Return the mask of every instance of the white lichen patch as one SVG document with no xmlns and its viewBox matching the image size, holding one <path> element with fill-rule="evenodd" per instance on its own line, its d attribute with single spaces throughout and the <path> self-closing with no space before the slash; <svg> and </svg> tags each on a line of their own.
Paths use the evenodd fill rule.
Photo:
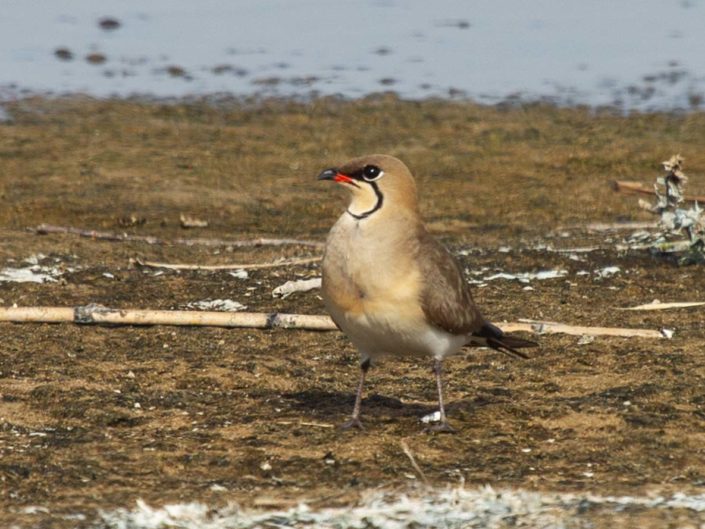
<svg viewBox="0 0 705 529">
<path fill-rule="evenodd" d="M 27 283 L 25 282 L 39 283 L 56 282 L 61 275 L 67 271 L 74 271 L 70 268 L 62 268 L 60 259 L 53 259 L 53 264 L 46 264 L 49 259 L 43 254 L 39 253 L 33 255 L 22 261 L 21 266 L 14 267 L 10 266 L 0 269 L 0 282 L 10 282 Z"/>
<path fill-rule="evenodd" d="M 621 271 L 620 267 L 616 266 L 608 266 L 601 269 L 595 270 L 594 272 L 597 278 L 601 279 L 606 278 L 613 276 Z"/>
<path fill-rule="evenodd" d="M 287 298 L 294 293 L 299 292 L 306 292 L 315 289 L 321 288 L 321 277 L 316 278 L 288 281 L 272 290 L 273 297 Z"/>
<path fill-rule="evenodd" d="M 249 275 L 247 271 L 242 269 L 238 269 L 238 270 L 228 272 L 228 276 L 229 275 L 237 279 L 248 279 Z"/>
<path fill-rule="evenodd" d="M 210 311 L 237 312 L 238 311 L 246 310 L 248 307 L 236 301 L 228 299 L 214 299 L 212 300 L 204 300 L 191 302 L 186 304 L 187 309 Z"/>
<path fill-rule="evenodd" d="M 506 280 L 517 281 L 524 284 L 527 284 L 534 280 L 545 280 L 562 278 L 568 276 L 568 271 L 563 269 L 553 269 L 549 270 L 542 270 L 535 272 L 522 272 L 514 273 L 500 272 L 485 276 L 478 279 L 471 279 L 469 282 L 477 285 L 496 280 Z"/>
<path fill-rule="evenodd" d="M 139 499 L 134 509 L 121 509 L 100 513 L 104 527 L 115 529 L 247 529 L 274 527 L 331 529 L 336 528 L 396 529 L 427 528 L 433 527 L 498 529 L 509 527 L 536 527 L 555 528 L 573 526 L 582 517 L 587 522 L 591 513 L 598 511 L 608 514 L 616 514 L 637 506 L 641 511 L 681 508 L 700 513 L 705 511 L 705 494 L 689 495 L 678 493 L 667 496 L 605 496 L 589 494 L 547 493 L 519 490 L 496 490 L 488 486 L 475 489 L 462 488 L 438 490 L 424 489 L 403 494 L 398 493 L 370 492 L 353 506 L 315 509 L 302 503 L 292 508 L 273 511 L 242 509 L 234 505 L 216 509 L 200 503 L 171 504 L 155 509 Z"/>
</svg>

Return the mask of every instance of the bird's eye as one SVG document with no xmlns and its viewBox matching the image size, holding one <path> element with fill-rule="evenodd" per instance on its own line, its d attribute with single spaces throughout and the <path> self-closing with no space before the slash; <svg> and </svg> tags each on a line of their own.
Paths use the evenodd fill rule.
<svg viewBox="0 0 705 529">
<path fill-rule="evenodd" d="M 363 169 L 362 173 L 364 180 L 369 181 L 373 181 L 378 179 L 384 174 L 382 170 L 378 167 L 374 165 L 366 165 Z"/>
</svg>

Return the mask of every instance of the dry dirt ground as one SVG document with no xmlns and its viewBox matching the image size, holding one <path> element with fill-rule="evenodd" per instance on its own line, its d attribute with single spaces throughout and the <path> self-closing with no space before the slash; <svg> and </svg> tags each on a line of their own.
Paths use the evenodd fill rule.
<svg viewBox="0 0 705 529">
<path fill-rule="evenodd" d="M 608 183 L 615 178 L 653 182 L 661 161 L 677 151 L 684 155 L 693 193 L 705 189 L 705 114 L 620 116 L 608 111 L 513 105 L 490 107 L 440 101 L 404 102 L 387 95 L 353 102 L 321 100 L 306 104 L 271 101 L 160 104 L 120 101 L 30 99 L 5 105 L 13 120 L 0 126 L 0 267 L 19 267 L 29 256 L 44 254 L 40 262 L 65 271 L 55 283 L 0 283 L 0 304 L 72 306 L 93 303 L 123 308 L 183 309 L 188 302 L 219 298 L 238 300 L 253 311 L 323 314 L 317 291 L 274 300 L 270 291 L 287 280 L 319 275 L 315 265 L 254 271 L 242 280 L 223 272 L 162 272 L 129 269 L 128 260 L 136 256 L 162 261 L 207 264 L 266 262 L 284 256 L 309 256 L 318 250 L 304 247 L 238 248 L 105 242 L 68 235 L 35 235 L 25 228 L 47 223 L 162 237 L 242 239 L 258 236 L 292 236 L 322 240 L 344 205 L 342 192 L 314 179 L 321 169 L 365 152 L 386 152 L 403 158 L 418 176 L 424 214 L 435 233 L 458 255 L 468 271 L 527 272 L 558 268 L 567 270 L 565 277 L 531 282 L 532 291 L 517 281 L 495 280 L 473 290 L 488 317 L 499 323 L 529 317 L 573 324 L 676 329 L 672 340 L 601 338 L 582 346 L 576 336 L 544 335 L 529 361 L 518 362 L 481 349 L 448 360 L 445 378 L 450 419 L 458 434 L 428 434 L 419 419 L 436 408 L 430 365 L 410 360 L 383 363 L 371 371 L 363 408 L 366 431 L 337 431 L 351 410 L 357 375 L 356 351 L 340 332 L 158 327 L 149 328 L 0 323 L 0 527 L 93 527 L 99 510 L 133 506 L 139 497 L 154 505 L 198 500 L 207 504 L 284 505 L 303 499 L 314 505 L 347 504 L 369 488 L 403 488 L 420 480 L 399 444 L 404 439 L 433 486 L 492 484 L 496 488 L 637 495 L 705 492 L 705 332 L 701 308 L 656 312 L 624 312 L 617 309 L 647 302 L 705 300 L 705 277 L 701 266 L 679 267 L 671 260 L 642 251 L 616 251 L 615 246 L 629 231 L 595 232 L 585 228 L 590 223 L 649 219 L 632 198 L 614 193 Z M 686 509 L 655 512 L 637 509 L 626 513 L 582 512 L 575 516 L 594 526 L 696 527 L 702 515 Z M 182 213 L 209 221 L 208 228 L 185 231 L 178 223 Z M 587 245 L 601 249 L 576 255 L 546 250 Z M 594 271 L 609 265 L 621 270 L 602 279 Z"/>
</svg>

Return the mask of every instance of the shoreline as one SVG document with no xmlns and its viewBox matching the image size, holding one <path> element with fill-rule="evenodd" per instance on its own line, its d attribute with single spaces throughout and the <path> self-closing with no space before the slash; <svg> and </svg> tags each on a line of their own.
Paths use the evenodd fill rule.
<svg viewBox="0 0 705 529">
<path fill-rule="evenodd" d="M 322 94 L 314 90 L 306 94 L 274 94 L 266 91 L 243 94 L 225 91 L 177 96 L 159 96 L 147 93 L 135 93 L 127 95 L 102 96 L 80 91 L 68 92 L 33 91 L 29 89 L 7 88 L 0 85 L 0 105 L 9 105 L 29 101 L 82 101 L 121 102 L 141 104 L 186 105 L 208 104 L 216 107 L 220 105 L 257 106 L 276 104 L 291 104 L 306 105 L 320 102 L 347 103 L 386 100 L 395 100 L 407 103 L 444 103 L 496 108 L 544 107 L 571 110 L 587 110 L 593 113 L 611 113 L 622 116 L 649 114 L 682 115 L 705 112 L 700 100 L 689 106 L 658 107 L 650 108 L 630 108 L 617 102 L 599 105 L 580 102 L 562 101 L 556 96 L 532 96 L 512 95 L 491 100 L 484 100 L 465 95 L 460 91 L 451 93 L 447 96 L 431 95 L 423 97 L 405 97 L 393 90 L 374 91 L 360 96 L 350 96 L 342 94 Z"/>
</svg>

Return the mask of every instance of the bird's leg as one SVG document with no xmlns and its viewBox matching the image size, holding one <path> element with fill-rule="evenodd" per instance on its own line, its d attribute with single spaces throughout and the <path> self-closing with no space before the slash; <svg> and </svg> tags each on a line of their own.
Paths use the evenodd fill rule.
<svg viewBox="0 0 705 529">
<path fill-rule="evenodd" d="M 435 359 L 434 362 L 433 369 L 435 376 L 438 394 L 440 417 L 440 422 L 430 428 L 431 431 L 438 432 L 455 432 L 455 429 L 450 426 L 447 420 L 443 399 L 441 374 L 442 370 L 442 361 L 439 359 Z"/>
<path fill-rule="evenodd" d="M 359 418 L 364 384 L 367 372 L 370 366 L 370 359 L 366 358 L 360 365 L 360 375 L 361 373 L 359 384 L 357 389 L 355 402 L 351 419 L 340 426 L 341 429 L 348 429 L 353 428 L 364 429 Z"/>
</svg>

